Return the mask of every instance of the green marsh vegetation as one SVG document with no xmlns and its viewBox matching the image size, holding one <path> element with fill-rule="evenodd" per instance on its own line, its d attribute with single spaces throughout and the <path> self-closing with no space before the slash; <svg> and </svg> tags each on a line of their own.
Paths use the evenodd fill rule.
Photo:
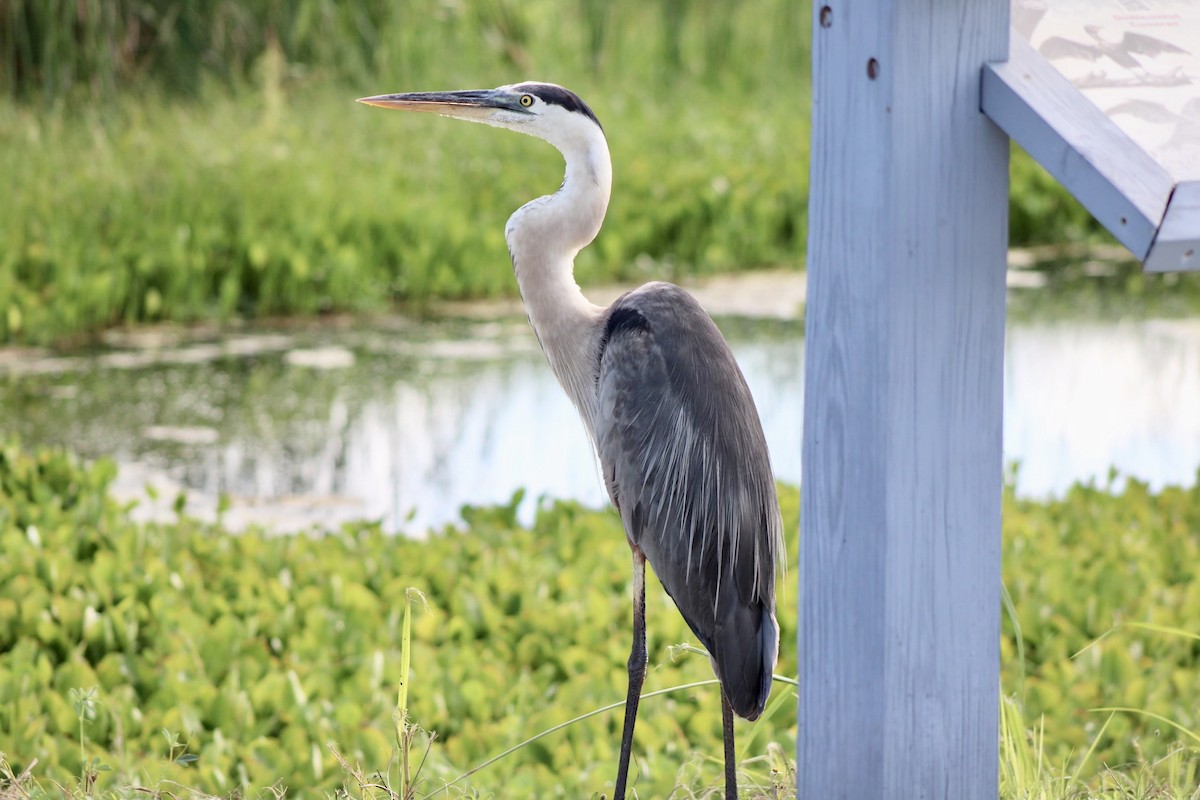
<svg viewBox="0 0 1200 800">
<path fill-rule="evenodd" d="M 10 190 L 0 193 L 0 341 L 51 342 L 118 324 L 379 310 L 441 298 L 493 296 L 515 292 L 502 232 L 508 215 L 527 199 L 553 191 L 561 180 L 561 159 L 543 143 L 483 128 L 376 111 L 353 104 L 354 97 L 399 89 L 489 86 L 535 76 L 569 85 L 586 97 L 607 124 L 617 170 L 614 198 L 604 235 L 578 259 L 581 280 L 638 279 L 798 262 L 803 247 L 807 162 L 807 9 L 781 0 L 757 0 L 722 10 L 677 3 L 447 3 L 418 0 L 407 3 L 219 3 L 202 13 L 186 3 L 115 3 L 72 34 L 76 4 L 7 3 L 7 30 L 25 37 L 4 43 L 8 93 L 0 117 L 0 169 Z M 125 52 L 131 25 L 142 48 Z"/>
<path fill-rule="evenodd" d="M 78 343 L 109 326 L 418 308 L 438 298 L 500 296 L 514 291 L 501 231 L 518 204 L 558 186 L 561 164 L 546 144 L 485 129 L 355 107 L 352 98 L 391 90 L 490 86 L 534 76 L 577 89 L 606 122 L 617 174 L 606 230 L 578 261 L 581 280 L 636 280 L 773 265 L 801 266 L 806 235 L 809 4 L 767 0 L 721 5 L 621 0 L 445 2 L 236 2 L 0 0 L 0 343 Z M 421 797 L 525 739 L 622 697 L 628 632 L 628 559 L 616 518 L 563 503 L 548 505 L 531 530 L 516 523 L 513 507 L 468 510 L 465 525 L 416 542 L 386 536 L 370 524 L 287 538 L 192 520 L 141 526 L 106 492 L 113 467 L 4 445 L 0 463 L 0 797 L 288 794 Z M 1119 492 L 1083 487 L 1052 503 L 1005 499 L 1002 797 L 1009 798 L 1196 798 L 1198 667 L 1200 489 L 1149 491 L 1134 482 Z M 611 781 L 620 718 L 599 713 L 516 750 L 438 796 L 580 796 Z M 704 798 L 719 782 L 719 723 L 702 686 L 647 701 L 638 733 L 639 794 Z M 1102 239 L 1085 213 L 1017 152 L 1013 166 L 1013 244 Z M 786 796 L 794 734 L 793 694 L 780 683 L 764 721 L 738 729 L 747 783 L 765 797 Z M 670 647 L 691 639 L 665 595 L 651 588 L 651 691 L 709 679 L 706 659 Z M 794 591 L 787 582 L 780 603 L 784 643 L 795 640 Z M 1124 268 L 1113 279 L 1121 290 L 1159 285 Z M 406 652 L 412 666 L 406 700 L 397 699 Z M 797 519 L 797 493 L 784 490 L 785 520 Z M 795 675 L 794 650 L 784 646 L 780 675 Z M 1063 292 L 1078 290 L 1079 276 L 1061 279 Z"/>
<path fill-rule="evenodd" d="M 111 464 L 82 465 L 58 451 L 27 452 L 12 443 L 0 449 L 0 746 L 10 777 L 0 777 L 0 797 L 42 796 L 91 784 L 90 796 L 123 796 L 137 786 L 152 791 L 261 794 L 271 788 L 306 797 L 347 789 L 353 797 L 425 796 L 538 733 L 622 699 L 630 581 L 620 524 L 616 516 L 566 503 L 545 504 L 532 528 L 517 523 L 514 505 L 465 510 L 463 526 L 436 531 L 422 541 L 387 536 L 370 523 L 288 538 L 253 529 L 236 534 L 185 516 L 170 524 L 137 525 L 107 491 Z M 1193 626 L 1200 613 L 1200 488 L 1151 491 L 1132 481 L 1120 492 L 1079 486 L 1058 502 L 1038 503 L 1005 496 L 1002 787 L 1003 798 L 1194 798 L 1200 771 L 1200 644 Z M 602 790 L 615 762 L 621 717 L 608 711 L 554 731 L 471 774 L 437 796 L 576 797 Z M 720 721 L 711 711 L 710 685 L 648 698 L 638 733 L 638 794 L 700 798 L 720 783 Z M 795 733 L 794 690 L 781 681 L 761 722 L 739 725 L 739 750 L 750 796 L 787 797 Z M 711 680 L 707 659 L 675 646 L 692 640 L 664 592 L 649 590 L 651 668 L 647 692 Z M 796 640 L 794 585 L 784 580 L 779 611 L 783 642 Z M 796 562 L 798 493 L 782 490 L 790 560 Z M 795 648 L 783 647 L 777 675 L 795 676 Z"/>
<path fill-rule="evenodd" d="M 89 2 L 11 0 L 0 9 L 0 344 L 78 344 L 106 327 L 158 321 L 188 322 L 421 308 L 434 299 L 510 295 L 515 292 L 502 232 L 507 215 L 524 201 L 555 189 L 561 177 L 559 158 L 544 143 L 482 128 L 358 107 L 352 98 L 392 90 L 489 86 L 534 76 L 579 90 L 606 123 L 616 171 L 612 208 L 602 234 L 578 259 L 579 279 L 636 281 L 768 266 L 802 267 L 806 236 L 809 106 L 809 4 L 764 0 L 725 5 L 673 1 L 444 3 L 437 0 L 265 3 L 224 0 L 202 6 L 173 0 Z M 1086 213 L 1018 152 L 1014 160 L 1013 244 L 1094 240 L 1100 235 Z"/>
</svg>

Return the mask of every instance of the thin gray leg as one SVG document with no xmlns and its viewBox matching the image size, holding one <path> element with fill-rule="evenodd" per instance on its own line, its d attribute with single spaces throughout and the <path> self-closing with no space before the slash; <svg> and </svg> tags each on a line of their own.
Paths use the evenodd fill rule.
<svg viewBox="0 0 1200 800">
<path fill-rule="evenodd" d="M 722 715 L 726 780 L 725 791 L 725 800 L 737 800 L 738 796 L 737 785 L 737 769 L 734 739 L 734 721 L 733 712 L 723 687 L 721 693 L 722 701 Z"/>
<path fill-rule="evenodd" d="M 627 664 L 629 677 L 619 765 L 613 800 L 624 800 L 631 753 L 632 742 L 640 695 L 646 671 L 647 655 L 645 632 L 645 558 L 640 549 L 633 547 L 634 626 L 632 650 Z"/>
</svg>

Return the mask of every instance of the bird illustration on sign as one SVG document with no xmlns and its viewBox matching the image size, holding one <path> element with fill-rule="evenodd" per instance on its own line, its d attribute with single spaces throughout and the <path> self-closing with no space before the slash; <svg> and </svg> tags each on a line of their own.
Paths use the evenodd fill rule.
<svg viewBox="0 0 1200 800">
<path fill-rule="evenodd" d="M 1089 38 L 1088 42 L 1056 35 L 1045 39 L 1038 48 L 1041 54 L 1052 61 L 1070 58 L 1093 62 L 1097 67 L 1083 79 L 1074 81 L 1080 88 L 1118 85 L 1173 86 L 1190 83 L 1191 79 L 1180 66 L 1173 66 L 1164 71 L 1155 71 L 1155 59 L 1161 54 L 1175 54 L 1190 55 L 1189 51 L 1161 38 L 1138 32 L 1091 24 L 1083 26 L 1083 31 Z"/>
</svg>

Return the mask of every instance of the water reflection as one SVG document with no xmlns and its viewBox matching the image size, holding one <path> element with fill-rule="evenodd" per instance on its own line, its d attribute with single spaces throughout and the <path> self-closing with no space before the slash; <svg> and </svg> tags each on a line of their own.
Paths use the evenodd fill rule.
<svg viewBox="0 0 1200 800">
<path fill-rule="evenodd" d="M 26 443 L 64 444 L 87 457 L 109 455 L 121 463 L 120 492 L 141 499 L 140 514 L 165 514 L 179 489 L 188 489 L 190 510 L 212 514 L 222 493 L 233 502 L 227 521 L 236 526 L 257 520 L 288 529 L 363 517 L 382 519 L 389 528 L 417 531 L 456 520 L 461 504 L 505 503 L 520 486 L 529 490 L 520 514 L 530 520 L 540 497 L 571 497 L 599 507 L 604 491 L 578 418 L 551 376 L 522 321 L 422 332 L 380 331 L 275 335 L 206 345 L 203 358 L 188 348 L 93 359 L 28 361 L 0 381 L 0 413 Z M 1005 458 L 1019 462 L 1017 489 L 1035 497 L 1059 492 L 1077 480 L 1105 480 L 1110 466 L 1156 484 L 1193 482 L 1200 454 L 1200 321 L 1015 325 L 1008 333 L 1005 384 Z M 730 330 L 732 344 L 760 407 L 777 475 L 784 481 L 799 483 L 803 354 L 798 325 Z M 146 499 L 145 485 L 157 485 L 158 501 Z"/>
<path fill-rule="evenodd" d="M 1165 484 L 1193 484 L 1200 461 L 1200 320 L 1153 320 L 1137 322 L 1030 325 L 1013 328 L 1007 337 L 1004 434 L 1006 458 L 1018 461 L 1017 491 L 1040 497 L 1059 493 L 1078 480 L 1094 480 L 1103 485 L 1110 467 L 1158 486 Z"/>
</svg>

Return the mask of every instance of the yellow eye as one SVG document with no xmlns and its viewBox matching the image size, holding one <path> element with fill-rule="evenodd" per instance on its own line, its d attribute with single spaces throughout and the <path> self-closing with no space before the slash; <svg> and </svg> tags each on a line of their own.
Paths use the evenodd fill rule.
<svg viewBox="0 0 1200 800">
<path fill-rule="evenodd" d="M 519 99 L 519 103 L 524 107 L 529 107 L 533 105 L 534 99 L 531 95 L 527 94 L 523 94 Z"/>
</svg>

